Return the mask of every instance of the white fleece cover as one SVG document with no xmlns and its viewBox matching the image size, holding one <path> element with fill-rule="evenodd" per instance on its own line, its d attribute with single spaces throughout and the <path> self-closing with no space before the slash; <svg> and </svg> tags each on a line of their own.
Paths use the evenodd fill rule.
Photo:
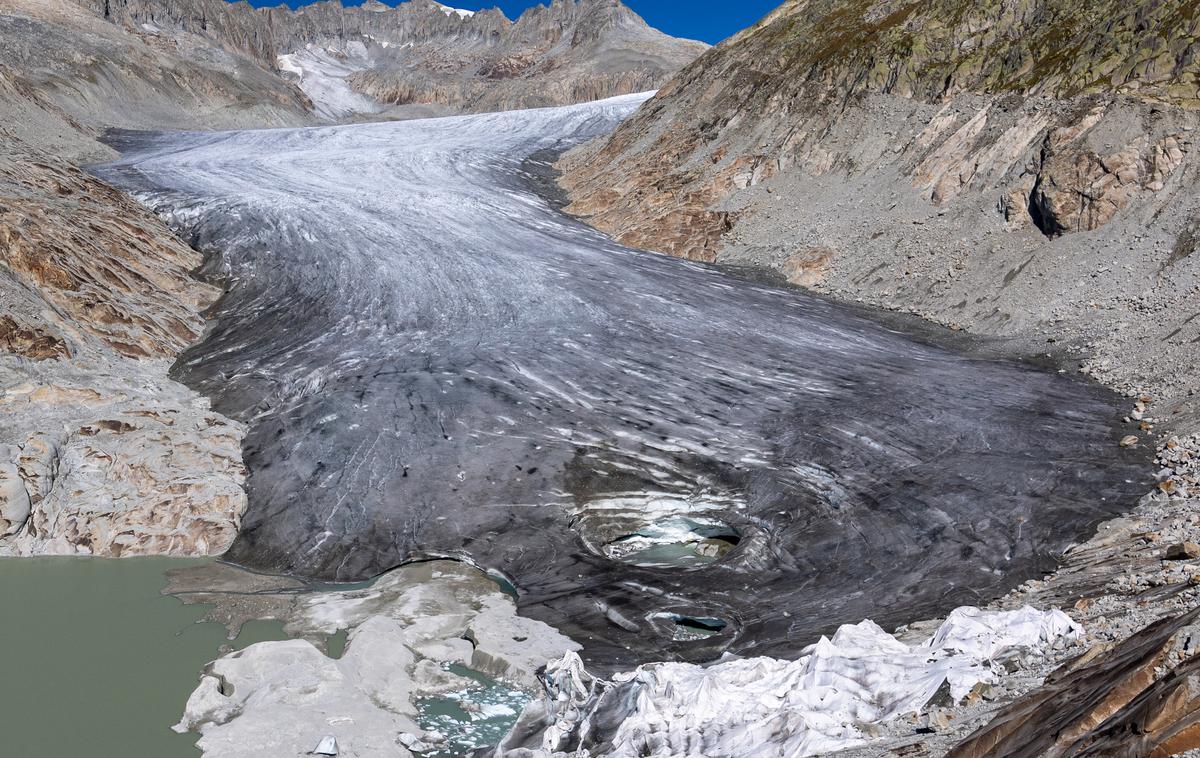
<svg viewBox="0 0 1200 758">
<path fill-rule="evenodd" d="M 915 647 L 904 644 L 869 620 L 840 627 L 831 639 L 823 637 L 794 661 L 762 657 L 722 661 L 705 667 L 683 663 L 653 663 L 614 677 L 615 682 L 638 680 L 635 711 L 620 724 L 609 755 L 621 758 L 683 756 L 755 758 L 816 756 L 861 744 L 868 740 L 858 726 L 920 711 L 946 681 L 955 700 L 965 697 L 978 682 L 994 682 L 1000 674 L 996 659 L 1017 649 L 1043 647 L 1078 636 L 1083 630 L 1059 610 L 1039 611 L 1027 606 L 1015 611 L 987 612 L 971 607 L 956 608 L 931 638 Z M 577 655 L 569 653 L 546 670 L 559 686 L 560 721 L 546 732 L 542 749 L 555 756 L 563 735 L 574 727 L 570 714 L 581 712 L 564 702 L 587 694 L 574 691 L 588 678 Z"/>
</svg>

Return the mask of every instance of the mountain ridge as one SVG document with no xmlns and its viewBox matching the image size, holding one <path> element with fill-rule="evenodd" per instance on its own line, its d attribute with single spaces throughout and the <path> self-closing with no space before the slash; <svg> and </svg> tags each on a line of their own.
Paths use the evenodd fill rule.
<svg viewBox="0 0 1200 758">
<path fill-rule="evenodd" d="M 231 52 L 251 57 L 266 69 L 280 70 L 280 56 L 291 56 L 288 65 L 299 71 L 299 85 L 318 101 L 326 90 L 305 88 L 305 74 L 337 89 L 347 101 L 349 91 L 375 99 L 381 111 L 391 106 L 428 105 L 471 111 L 569 104 L 653 89 L 708 47 L 702 43 L 672 38 L 652 28 L 619 0 L 558 0 L 528 9 L 513 21 L 495 8 L 466 15 L 446 11 L 442 5 L 424 0 L 411 0 L 391 6 L 372 1 L 359 6 L 344 6 L 337 0 L 324 0 L 292 9 L 285 6 L 258 8 L 222 0 L 71 0 L 95 15 L 134 31 L 150 27 L 200 36 Z M 356 113 L 334 105 L 328 111 L 342 118 Z"/>
</svg>

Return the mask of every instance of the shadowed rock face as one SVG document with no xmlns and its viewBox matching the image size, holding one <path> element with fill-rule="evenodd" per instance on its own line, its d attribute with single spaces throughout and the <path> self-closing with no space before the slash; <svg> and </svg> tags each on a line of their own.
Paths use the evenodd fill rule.
<svg viewBox="0 0 1200 758">
<path fill-rule="evenodd" d="M 1120 451 L 1108 426 L 1118 399 L 1097 387 L 1012 363 L 982 360 L 919 340 L 797 291 L 736 278 L 709 267 L 622 247 L 557 212 L 531 190 L 520 170 L 527 155 L 604 133 L 635 107 L 637 97 L 569 108 L 338 128 L 149 136 L 126 142 L 126 157 L 98 172 L 159 210 L 211 258 L 207 270 L 228 285 L 213 332 L 178 365 L 178 374 L 251 429 L 245 443 L 251 505 L 230 558 L 257 568 L 339 579 L 365 578 L 410 559 L 439 555 L 464 556 L 507 573 L 521 591 L 522 608 L 585 644 L 594 663 L 625 665 L 646 655 L 703 659 L 726 649 L 788 655 L 820 630 L 868 616 L 885 623 L 920 617 L 997 592 L 1051 566 L 1052 555 L 1122 508 L 1137 491 L 1138 451 Z M 681 568 L 630 564 L 626 537 L 652 538 L 691 523 L 696 531 L 677 539 L 711 559 Z"/>
</svg>

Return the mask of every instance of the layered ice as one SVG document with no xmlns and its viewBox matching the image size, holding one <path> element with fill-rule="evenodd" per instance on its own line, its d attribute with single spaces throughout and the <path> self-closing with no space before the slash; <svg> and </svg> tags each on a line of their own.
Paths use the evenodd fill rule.
<svg viewBox="0 0 1200 758">
<path fill-rule="evenodd" d="M 726 660 L 705 666 L 682 663 L 651 663 L 604 681 L 588 674 L 578 654 L 569 652 L 546 668 L 547 697 L 528 706 L 515 729 L 496 752 L 496 756 L 651 758 L 701 755 L 712 758 L 799 758 L 830 753 L 867 742 L 866 726 L 918 713 L 939 694 L 960 702 L 980 683 L 993 683 L 1003 672 L 1001 660 L 1022 650 L 1052 646 L 1078 637 L 1082 630 L 1061 611 L 1040 611 L 1027 607 L 1015 611 L 985 612 L 971 606 L 955 609 L 932 637 L 918 645 L 906 645 L 870 621 L 841 626 L 833 635 L 803 649 L 796 661 L 762 657 Z"/>
<path fill-rule="evenodd" d="M 1001 591 L 1054 566 L 1054 555 L 1140 495 L 1143 451 L 1120 448 L 1110 426 L 1123 402 L 1097 386 L 1013 362 L 983 359 L 942 344 L 940 333 L 912 335 L 802 292 L 713 267 L 622 247 L 557 210 L 539 191 L 542 154 L 608 132 L 646 98 L 635 96 L 562 108 L 310 129 L 156 135 L 125 139 L 123 160 L 97 171 L 158 209 L 210 258 L 204 272 L 228 288 L 205 340 L 186 354 L 176 374 L 250 428 L 244 446 L 250 505 L 230 558 L 256 568 L 343 580 L 362 579 L 407 561 L 438 556 L 462 557 L 513 579 L 523 611 L 583 642 L 589 664 L 624 668 L 657 659 L 710 660 L 723 652 L 785 656 L 841 623 L 870 617 L 884 625 L 931 617 Z M 661 561 L 681 523 L 719 527 L 704 562 Z M 613 548 L 627 538 L 648 540 L 649 564 Z M 667 622 L 675 618 L 724 621 L 712 635 Z"/>
</svg>

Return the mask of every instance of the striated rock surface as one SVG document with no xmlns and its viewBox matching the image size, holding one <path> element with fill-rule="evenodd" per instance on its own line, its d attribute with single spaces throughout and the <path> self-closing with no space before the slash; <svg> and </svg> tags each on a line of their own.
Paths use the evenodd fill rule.
<svg viewBox="0 0 1200 758">
<path fill-rule="evenodd" d="M 208 555 L 222 552 L 236 536 L 245 503 L 240 445 L 245 427 L 211 411 L 207 401 L 167 377 L 175 355 L 199 336 L 205 324 L 200 312 L 215 301 L 219 291 L 190 278 L 201 257 L 176 239 L 155 217 L 119 192 L 58 159 L 13 141 L 0 152 L 0 523 L 0 554 L 86 554 L 116 556 L 138 554 Z"/>
<path fill-rule="evenodd" d="M 251 57 L 262 66 L 281 70 L 313 99 L 318 115 L 333 119 L 377 112 L 394 105 L 393 116 L 445 111 L 483 111 L 570 104 L 654 89 L 708 48 L 703 43 L 676 39 L 655 30 L 618 0 L 560 0 L 528 10 L 512 22 L 497 9 L 473 13 L 457 13 L 429 0 L 413 0 L 392 6 L 376 2 L 346 8 L 339 2 L 318 2 L 292 10 L 285 7 L 258 9 L 219 0 L 74 0 L 97 16 L 136 32 L 149 28 L 199 36 L 233 54 Z"/>
<path fill-rule="evenodd" d="M 580 649 L 577 644 L 545 624 L 517 616 L 515 603 L 479 570 L 450 560 L 408 565 L 385 574 L 367 588 L 291 596 L 282 592 L 273 600 L 288 606 L 276 612 L 295 639 L 261 643 L 224 655 L 206 668 L 176 730 L 200 732 L 199 747 L 208 755 L 229 758 L 310 754 L 323 740 L 334 739 L 342 756 L 406 756 L 421 740 L 438 745 L 446 736 L 423 732 L 417 725 L 418 699 L 479 685 L 446 669 L 450 664 L 465 665 L 532 693 L 541 686 L 534 673 L 548 661 Z M 348 643 L 340 658 L 331 658 L 323 650 L 326 635 L 348 630 Z M 219 608 L 237 596 L 224 597 L 218 592 L 204 596 Z M 270 594 L 261 589 L 254 593 L 260 601 Z"/>
<path fill-rule="evenodd" d="M 1095 649 L 1069 662 L 1050 675 L 1044 685 L 1000 711 L 992 722 L 973 734 L 948 753 L 948 758 L 971 758 L 975 756 L 1150 756 L 1164 758 L 1200 748 L 1200 657 L 1196 656 L 1199 608 L 1180 615 L 1159 620 L 1108 649 Z"/>
<path fill-rule="evenodd" d="M 767 266 L 798 284 L 848 299 L 911 312 L 960 329 L 1023 338 L 1031 346 L 1057 340 L 1080 352 L 1088 372 L 1122 389 L 1162 391 L 1199 382 L 1196 324 L 1188 319 L 1200 306 L 1200 260 L 1193 256 L 1197 185 L 1195 131 L 1200 124 L 1200 17 L 1193 3 L 1178 1 L 1133 4 L 1068 0 L 889 2 L 820 0 L 785 3 L 763 21 L 718 46 L 686 68 L 609 138 L 578 149 L 561 162 L 573 212 L 625 243 L 698 260 Z"/>
</svg>

